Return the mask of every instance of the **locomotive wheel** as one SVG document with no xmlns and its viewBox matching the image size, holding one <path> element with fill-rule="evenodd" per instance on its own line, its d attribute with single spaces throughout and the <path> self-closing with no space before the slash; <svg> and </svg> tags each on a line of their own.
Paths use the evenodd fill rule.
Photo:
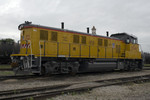
<svg viewBox="0 0 150 100">
<path fill-rule="evenodd" d="M 79 65 L 81 65 L 77 62 L 72 63 L 72 65 L 73 65 L 71 69 L 70 67 L 70 74 L 72 75 L 76 75 L 76 73 L 77 73 L 79 69 Z"/>
<path fill-rule="evenodd" d="M 47 62 L 44 64 L 43 65 L 43 73 L 45 73 L 45 75 L 48 75 L 60 73 L 58 71 L 59 65 L 60 64 L 54 61 L 50 61 L 52 62 Z"/>
<path fill-rule="evenodd" d="M 144 65 L 143 66 L 143 62 L 139 62 L 138 65 L 138 70 L 141 71 L 142 70 Z"/>
<path fill-rule="evenodd" d="M 46 73 L 45 68 L 43 65 L 41 68 L 41 74 L 43 77 Z"/>
<path fill-rule="evenodd" d="M 71 68 L 69 73 L 71 73 L 69 74 L 73 76 L 76 75 L 77 71 L 76 71 Z"/>
</svg>

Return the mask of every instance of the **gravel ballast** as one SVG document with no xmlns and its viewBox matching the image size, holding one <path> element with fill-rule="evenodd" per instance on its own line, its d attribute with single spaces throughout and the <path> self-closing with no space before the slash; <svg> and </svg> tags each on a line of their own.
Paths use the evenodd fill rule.
<svg viewBox="0 0 150 100">
<path fill-rule="evenodd" d="M 75 76 L 63 75 L 65 76 L 60 75 L 52 76 L 43 78 L 43 77 L 27 79 L 22 80 L 12 79 L 7 80 L 3 81 L 0 81 L 0 91 L 8 90 L 12 90 L 24 88 L 29 88 L 45 86 L 49 86 L 61 84 L 72 83 L 85 82 L 97 80 L 111 79 L 125 77 L 134 76 L 145 75 L 150 74 L 150 70 L 142 70 L 144 71 L 130 72 L 122 72 L 124 73 L 118 72 L 109 72 L 105 73 L 89 74 L 84 75 L 82 74 L 83 75 L 80 74 Z"/>
<path fill-rule="evenodd" d="M 112 86 L 97 88 L 91 91 L 83 93 L 74 93 L 66 94 L 59 96 L 48 99 L 46 100 L 150 100 L 150 83 L 135 84 L 133 83 L 134 84 L 122 85 L 116 86 Z"/>
</svg>

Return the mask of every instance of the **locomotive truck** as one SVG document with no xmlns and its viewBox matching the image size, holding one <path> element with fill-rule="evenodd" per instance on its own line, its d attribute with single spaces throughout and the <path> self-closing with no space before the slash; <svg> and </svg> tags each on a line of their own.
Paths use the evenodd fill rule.
<svg viewBox="0 0 150 100">
<path fill-rule="evenodd" d="M 137 70 L 135 69 L 141 70 L 143 66 L 143 61 L 141 56 L 141 52 L 139 50 L 139 46 L 137 37 L 126 33 L 119 33 L 113 34 L 109 37 L 110 36 L 104 36 L 93 34 L 87 33 L 64 29 L 64 24 L 62 24 L 62 28 L 56 28 L 33 24 L 30 22 L 26 21 L 25 23 L 19 25 L 18 28 L 21 32 L 20 45 L 20 53 L 18 54 L 12 54 L 11 57 L 12 61 L 11 65 L 15 72 L 30 72 L 34 74 L 41 74 L 39 75 L 50 74 L 70 73 L 73 74 L 83 72 L 92 72 L 107 71 L 116 69 L 123 70 Z"/>
</svg>

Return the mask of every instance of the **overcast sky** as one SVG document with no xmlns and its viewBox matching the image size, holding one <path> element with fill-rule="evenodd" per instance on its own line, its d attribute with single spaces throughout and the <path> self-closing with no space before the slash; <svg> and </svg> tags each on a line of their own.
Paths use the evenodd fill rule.
<svg viewBox="0 0 150 100">
<path fill-rule="evenodd" d="M 37 24 L 54 27 L 58 27 L 59 29 L 61 21 L 65 22 L 65 28 L 67 29 L 79 31 L 86 32 L 86 27 L 90 27 L 95 26 L 97 30 L 97 34 L 102 35 L 106 35 L 106 31 L 110 31 L 110 34 L 121 32 L 126 32 L 130 34 L 132 34 L 138 37 L 139 39 L 139 44 L 141 44 L 143 49 L 143 51 L 150 52 L 150 0 L 0 0 L 0 38 L 12 38 L 16 40 L 17 41 L 20 37 L 20 33 L 18 29 L 17 28 L 19 24 L 24 23 L 24 21 L 32 21 L 33 24 Z"/>
</svg>

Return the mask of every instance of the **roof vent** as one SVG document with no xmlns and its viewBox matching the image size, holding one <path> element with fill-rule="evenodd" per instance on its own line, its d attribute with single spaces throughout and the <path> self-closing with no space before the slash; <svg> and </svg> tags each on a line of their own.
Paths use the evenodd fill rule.
<svg viewBox="0 0 150 100">
<path fill-rule="evenodd" d="M 95 35 L 96 35 L 96 29 L 94 25 L 93 28 L 90 30 L 92 30 L 92 34 Z"/>
<path fill-rule="evenodd" d="M 108 38 L 109 36 L 109 31 L 106 31 L 106 34 Z"/>
<path fill-rule="evenodd" d="M 89 33 L 89 27 L 87 27 L 87 33 Z"/>
<path fill-rule="evenodd" d="M 64 29 L 64 22 L 61 22 L 61 28 Z"/>
</svg>

